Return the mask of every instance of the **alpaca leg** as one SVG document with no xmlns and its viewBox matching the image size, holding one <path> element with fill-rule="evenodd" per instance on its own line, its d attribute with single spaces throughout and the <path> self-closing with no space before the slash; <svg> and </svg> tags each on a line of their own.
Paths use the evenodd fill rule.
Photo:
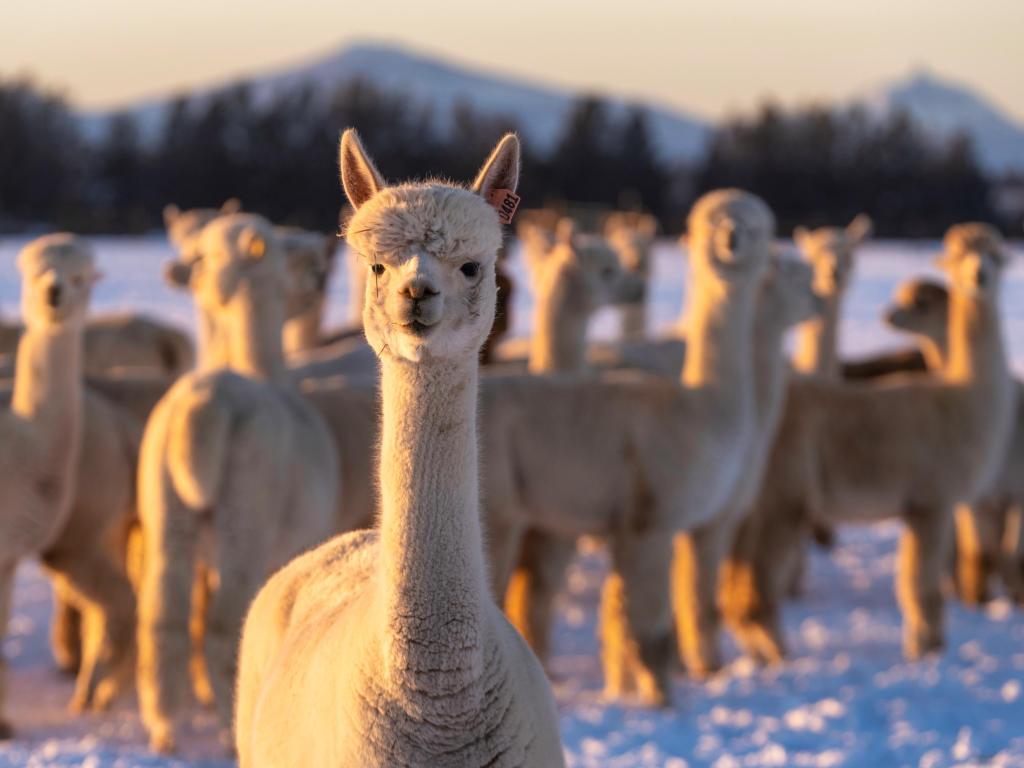
<svg viewBox="0 0 1024 768">
<path fill-rule="evenodd" d="M 81 651 L 82 616 L 78 607 L 72 603 L 72 594 L 61 575 L 55 575 L 52 581 L 53 589 L 53 609 L 51 622 L 50 639 L 51 650 L 60 671 L 66 674 L 76 674 L 81 665 Z"/>
<path fill-rule="evenodd" d="M 553 615 L 553 602 L 564 581 L 566 571 L 575 553 L 575 539 L 548 534 L 531 529 L 524 537 L 518 566 L 510 581 L 505 600 L 505 611 L 510 621 L 527 641 L 543 664 L 547 661 L 549 654 L 550 629 Z"/>
<path fill-rule="evenodd" d="M 0 642 L 5 637 L 12 607 L 15 573 L 17 564 L 16 560 L 3 563 L 0 563 Z M 14 734 L 13 729 L 4 716 L 7 694 L 7 678 L 8 670 L 6 661 L 2 653 L 2 643 L 0 643 L 0 741 L 12 738 Z"/>
<path fill-rule="evenodd" d="M 184 704 L 187 687 L 190 650 L 189 624 L 196 541 L 201 518 L 190 510 L 168 504 L 161 519 L 145 525 L 143 530 L 145 555 L 138 606 L 138 666 L 137 677 L 141 714 L 149 734 L 151 748 L 161 753 L 175 750 L 174 719 Z"/>
<path fill-rule="evenodd" d="M 1001 576 L 1011 598 L 1020 605 L 1024 606 L 1024 515 L 1019 505 L 1014 505 L 1007 511 L 1000 550 L 1000 566 Z"/>
<path fill-rule="evenodd" d="M 679 653 L 691 675 L 697 678 L 703 678 L 719 670 L 721 666 L 719 639 L 721 617 L 718 602 L 718 590 L 722 560 L 731 534 L 735 527 L 727 515 L 691 532 L 675 535 L 672 585 Z"/>
<path fill-rule="evenodd" d="M 967 605 L 973 606 L 985 603 L 989 599 L 988 584 L 994 562 L 991 552 L 986 545 L 986 528 L 991 527 L 989 517 L 997 512 L 995 500 L 985 499 L 972 506 L 961 505 L 956 509 L 955 518 L 956 541 L 955 554 L 956 569 L 955 574 L 956 589 L 961 600 Z"/>
<path fill-rule="evenodd" d="M 189 624 L 189 632 L 191 640 L 190 675 L 195 697 L 205 707 L 212 707 L 216 699 L 209 677 L 205 655 L 205 629 L 210 600 L 210 574 L 201 563 L 197 568 L 193 584 L 192 607 Z"/>
<path fill-rule="evenodd" d="M 639 534 L 621 534 L 612 541 L 613 571 L 602 592 L 601 627 L 602 658 L 606 677 L 606 694 L 613 699 L 634 694 L 643 704 L 650 706 L 665 706 L 670 703 L 674 640 L 670 593 L 670 581 L 672 536 L 663 531 Z"/>
<path fill-rule="evenodd" d="M 86 549 L 74 553 L 48 554 L 44 561 L 47 567 L 58 574 L 82 612 L 82 657 L 71 707 L 72 711 L 82 711 L 86 708 L 105 709 L 120 690 L 126 686 L 131 678 L 133 655 L 133 635 L 135 627 L 135 597 L 126 575 L 107 553 L 97 550 Z"/>
<path fill-rule="evenodd" d="M 487 521 L 487 538 L 486 543 L 491 580 L 492 594 L 497 604 L 502 605 L 519 556 L 525 531 L 521 525 L 514 523 L 507 523 L 497 515 L 488 513 L 486 517 Z"/>
<path fill-rule="evenodd" d="M 954 514 L 949 510 L 936 512 L 922 509 L 912 509 L 904 516 L 907 528 L 901 540 L 897 573 L 897 594 L 904 619 L 904 654 L 907 659 L 914 660 L 942 648 L 944 643 L 943 630 L 944 608 L 941 587 L 943 568 L 948 553 Z"/>
<path fill-rule="evenodd" d="M 760 663 L 768 664 L 780 662 L 786 654 L 784 637 L 779 616 L 781 602 L 788 584 L 786 563 L 791 562 L 805 532 L 802 527 L 777 524 L 773 528 L 777 535 L 772 535 L 757 516 L 751 516 L 740 527 L 734 540 L 732 550 L 723 567 L 720 599 L 725 619 L 742 650 Z"/>
</svg>

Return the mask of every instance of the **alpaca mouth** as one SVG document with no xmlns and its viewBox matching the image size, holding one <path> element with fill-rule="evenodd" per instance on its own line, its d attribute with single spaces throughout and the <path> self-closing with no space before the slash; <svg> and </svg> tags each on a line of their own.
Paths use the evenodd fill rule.
<svg viewBox="0 0 1024 768">
<path fill-rule="evenodd" d="M 424 337 L 430 334 L 435 327 L 432 325 L 428 325 L 417 320 L 412 321 L 401 326 L 401 327 L 405 332 L 418 337 Z"/>
</svg>

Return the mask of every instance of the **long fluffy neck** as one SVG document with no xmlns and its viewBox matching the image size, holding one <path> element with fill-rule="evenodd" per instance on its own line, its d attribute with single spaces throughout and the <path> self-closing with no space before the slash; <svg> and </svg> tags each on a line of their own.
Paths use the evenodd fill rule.
<svg viewBox="0 0 1024 768">
<path fill-rule="evenodd" d="M 81 328 L 65 329 L 34 328 L 30 325 L 22 335 L 18 348 L 11 408 L 14 413 L 37 426 L 37 434 L 45 443 L 48 453 L 60 466 L 60 460 L 77 455 L 82 406 L 81 362 L 82 350 Z"/>
<path fill-rule="evenodd" d="M 752 336 L 756 286 L 753 282 L 730 285 L 713 276 L 701 278 L 695 280 L 689 309 L 686 359 L 682 373 L 682 384 L 689 388 L 714 388 L 722 397 L 737 403 L 743 402 L 751 393 L 750 370 L 752 355 Z"/>
<path fill-rule="evenodd" d="M 838 331 L 841 303 L 841 297 L 836 295 L 830 297 L 821 316 L 802 324 L 799 331 L 797 350 L 794 359 L 794 364 L 798 371 L 808 374 L 815 374 L 830 377 L 839 377 L 838 344 Z"/>
<path fill-rule="evenodd" d="M 755 406 L 759 430 L 766 430 L 774 420 L 781 405 L 786 386 L 787 360 L 783 344 L 789 324 L 782 321 L 778 307 L 767 306 L 773 299 L 764 296 L 760 301 L 754 335 L 754 356 Z"/>
<path fill-rule="evenodd" d="M 482 674 L 484 658 L 481 637 L 486 596 L 479 509 L 476 419 L 478 374 L 476 361 L 411 363 L 385 355 L 382 359 L 383 422 L 380 467 L 381 515 L 380 524 L 386 677 L 395 685 L 433 695 L 461 692 Z"/>
<path fill-rule="evenodd" d="M 220 330 L 215 318 L 211 312 L 202 307 L 197 306 L 196 311 L 197 317 L 198 353 L 197 370 L 213 370 L 228 367 L 230 363 L 230 357 L 224 334 Z"/>
<path fill-rule="evenodd" d="M 290 319 L 285 323 L 283 336 L 284 342 L 284 349 L 287 354 L 292 354 L 309 350 L 315 348 L 319 343 L 323 312 L 323 298 L 319 297 L 306 311 Z"/>
<path fill-rule="evenodd" d="M 945 368 L 945 379 L 955 383 L 982 383 L 1005 380 L 1009 377 L 998 306 L 988 297 L 967 294 L 953 289 L 950 295 L 948 342 L 948 355 Z"/>
<path fill-rule="evenodd" d="M 531 373 L 569 372 L 583 370 L 586 366 L 586 334 L 590 310 L 578 272 L 567 265 L 554 268 L 538 285 L 538 296 L 534 312 L 534 327 L 528 366 Z"/>
<path fill-rule="evenodd" d="M 218 318 L 217 326 L 228 355 L 228 367 L 244 375 L 270 381 L 282 381 L 288 377 L 284 358 L 282 336 L 285 315 L 283 299 L 276 295 L 265 295 L 261 292 L 243 289 L 233 300 L 224 320 Z"/>
</svg>

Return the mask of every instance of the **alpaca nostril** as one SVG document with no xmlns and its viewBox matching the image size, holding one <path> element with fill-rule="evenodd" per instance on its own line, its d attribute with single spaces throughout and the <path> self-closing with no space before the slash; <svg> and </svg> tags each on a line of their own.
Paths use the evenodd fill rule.
<svg viewBox="0 0 1024 768">
<path fill-rule="evenodd" d="M 62 293 L 61 286 L 58 284 L 48 286 L 46 297 L 47 302 L 51 307 L 56 308 L 60 301 Z"/>
<path fill-rule="evenodd" d="M 403 292 L 408 297 L 418 302 L 418 301 L 439 295 L 439 290 L 429 282 L 424 280 L 413 280 L 405 288 Z"/>
</svg>

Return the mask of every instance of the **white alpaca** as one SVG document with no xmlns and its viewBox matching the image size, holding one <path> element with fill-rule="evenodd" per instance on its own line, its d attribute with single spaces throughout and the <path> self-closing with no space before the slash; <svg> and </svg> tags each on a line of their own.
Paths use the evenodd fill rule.
<svg viewBox="0 0 1024 768">
<path fill-rule="evenodd" d="M 647 322 L 647 286 L 650 276 L 651 253 L 657 231 L 657 220 L 649 214 L 634 214 L 618 212 L 610 215 L 605 222 L 605 234 L 618 256 L 624 270 L 638 279 L 643 287 L 641 294 L 633 301 L 623 303 L 619 308 L 621 323 L 621 338 L 634 340 L 645 338 Z"/>
<path fill-rule="evenodd" d="M 145 554 L 139 601 L 139 693 L 143 717 L 154 749 L 166 751 L 175 748 L 175 719 L 187 688 L 190 651 L 189 619 L 196 559 L 208 574 L 211 597 L 205 624 L 205 655 L 211 687 L 225 727 L 230 729 L 237 640 L 248 604 L 270 572 L 304 549 L 323 540 L 333 532 L 337 493 L 335 448 L 321 418 L 291 385 L 281 348 L 288 287 L 284 256 L 268 223 L 257 216 L 234 214 L 213 219 L 191 243 L 201 257 L 192 261 L 190 283 L 204 314 L 211 318 L 228 369 L 196 373 L 179 380 L 152 413 L 146 428 L 139 463 L 139 511 Z M 197 552 L 200 536 L 204 541 L 203 552 Z"/>
<path fill-rule="evenodd" d="M 785 653 L 777 615 L 792 563 L 809 520 L 870 520 L 898 514 L 906 524 L 898 566 L 897 593 L 904 618 L 904 654 L 912 659 L 941 648 L 944 641 L 942 583 L 955 506 L 976 499 L 992 482 L 1002 462 L 1010 435 L 1016 392 L 1007 368 L 998 307 L 999 278 L 1006 251 L 1000 236 L 985 224 L 953 226 L 946 236 L 944 265 L 950 283 L 949 354 L 942 372 L 935 376 L 888 377 L 873 383 L 844 383 L 815 378 L 794 382 L 755 511 L 739 535 L 733 552 L 732 579 L 728 590 L 727 615 L 743 646 L 758 658 L 775 661 Z"/>
<path fill-rule="evenodd" d="M 0 526 L 0 627 L 5 633 L 10 614 L 16 564 L 22 558 L 40 554 L 57 540 L 67 521 L 72 500 L 75 468 L 79 457 L 82 425 L 81 338 L 93 283 L 97 277 L 92 250 L 84 241 L 66 233 L 39 238 L 24 247 L 17 260 L 23 277 L 22 302 L 25 331 L 18 346 L 18 364 L 10 410 L 0 414 L 0 476 L 3 485 L 4 513 Z M 0 708 L 5 698 L 6 667 L 0 658 Z M 0 737 L 10 737 L 11 730 L 0 709 Z"/>
<path fill-rule="evenodd" d="M 1024 400 L 1024 383 L 1017 379 L 1017 405 L 1010 445 L 1000 470 L 991 488 L 979 499 L 968 507 L 957 509 L 957 588 L 962 599 L 971 604 L 985 602 L 989 596 L 988 586 L 992 575 L 998 574 L 1013 597 L 1024 605 L 1024 551 L 1020 517 L 1024 496 L 1024 410 L 1019 406 Z M 898 286 L 895 302 L 886 313 L 887 323 L 897 329 L 917 335 L 929 371 L 941 372 L 948 354 L 947 340 L 949 297 L 945 287 L 927 280 L 912 280 Z"/>
<path fill-rule="evenodd" d="M 765 467 L 786 398 L 789 368 L 784 345 L 786 331 L 794 325 L 806 321 L 823 309 L 823 303 L 813 287 L 814 273 L 806 263 L 776 258 L 759 296 L 754 336 L 754 378 L 756 387 L 757 435 L 749 446 L 744 471 L 723 508 L 710 523 L 676 537 L 673 570 L 673 586 L 680 653 L 691 675 L 701 677 L 720 668 L 718 590 L 720 569 L 738 525 L 748 515 L 763 481 Z"/>
<path fill-rule="evenodd" d="M 694 283 L 690 306 L 692 335 L 680 382 L 649 375 L 571 375 L 492 378 L 484 389 L 486 501 L 496 594 L 504 592 L 524 529 L 532 528 L 564 536 L 599 534 L 610 539 L 615 572 L 605 592 L 608 616 L 621 616 L 614 634 L 604 634 L 606 688 L 613 697 L 635 693 L 648 704 L 667 701 L 674 640 L 668 587 L 673 533 L 704 524 L 722 507 L 744 467 L 742 462 L 756 429 L 751 340 L 757 291 L 768 262 L 774 219 L 769 209 L 757 197 L 734 190 L 721 190 L 704 196 L 691 211 L 689 241 Z M 524 613 L 547 616 L 549 609 L 542 604 Z M 530 597 L 550 604 L 553 592 Z"/>
<path fill-rule="evenodd" d="M 495 256 L 501 237 L 498 215 L 485 201 L 493 190 L 514 191 L 518 174 L 518 141 L 510 135 L 499 144 L 470 191 L 438 183 L 386 187 L 350 130 L 341 145 L 342 180 L 355 211 L 348 242 L 370 264 L 378 284 L 367 289 L 364 327 L 373 347 L 381 349 L 383 418 L 380 479 L 381 503 L 380 531 L 345 535 L 298 559 L 273 577 L 254 602 L 243 635 L 236 738 L 241 766 L 562 766 L 555 704 L 539 664 L 488 596 L 479 519 L 476 434 L 478 353 L 493 320 L 495 301 Z"/>
<path fill-rule="evenodd" d="M 334 257 L 337 241 L 335 236 L 288 227 L 278 227 L 275 231 L 286 254 L 288 269 L 291 274 L 293 289 L 303 294 L 300 298 L 302 310 L 286 321 L 284 332 L 284 348 L 287 355 L 316 348 L 323 342 L 323 315 L 327 298 L 326 294 L 334 264 Z"/>
</svg>

